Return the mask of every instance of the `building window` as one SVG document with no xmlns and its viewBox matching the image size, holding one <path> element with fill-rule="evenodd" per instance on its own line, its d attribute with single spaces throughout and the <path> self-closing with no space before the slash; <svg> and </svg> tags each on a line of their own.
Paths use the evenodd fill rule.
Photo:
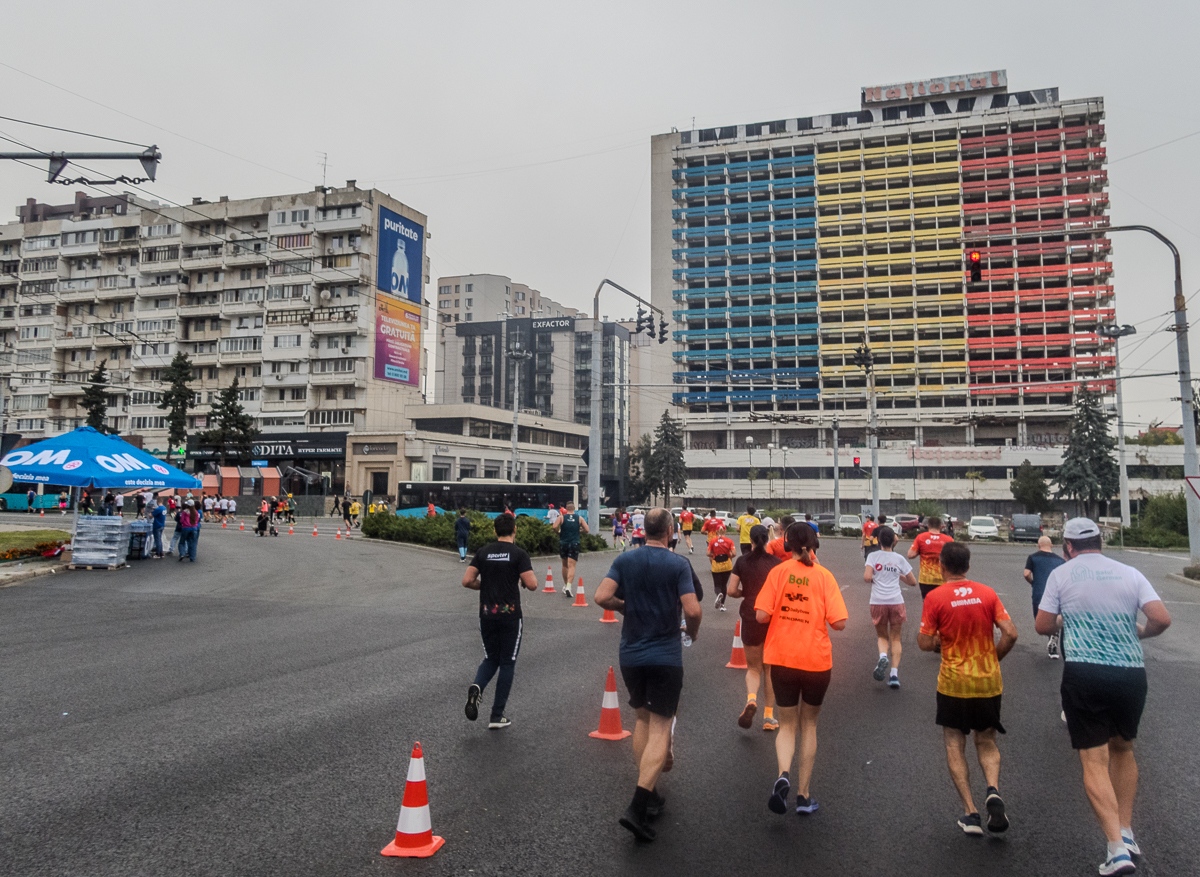
<svg viewBox="0 0 1200 877">
<path fill-rule="evenodd" d="M 465 320 L 470 323 L 473 319 L 473 315 L 469 313 L 468 312 L 465 316 Z"/>
<path fill-rule="evenodd" d="M 310 425 L 344 425 L 353 424 L 353 410 L 347 409 L 336 409 L 334 410 L 319 410 L 310 412 L 309 421 Z"/>
<path fill-rule="evenodd" d="M 466 291 L 468 292 L 472 292 L 473 290 L 473 284 L 469 283 L 467 284 L 466 285 Z"/>
<path fill-rule="evenodd" d="M 468 297 L 465 301 L 465 307 L 470 309 L 473 305 L 473 299 Z M 469 284 L 468 287 L 469 289 Z"/>
<path fill-rule="evenodd" d="M 293 401 L 302 401 L 307 399 L 307 388 L 302 387 L 290 388 L 290 399 Z"/>
<path fill-rule="evenodd" d="M 280 335 L 274 336 L 273 345 L 274 348 L 295 348 L 300 346 L 302 336 L 298 335 Z"/>
</svg>

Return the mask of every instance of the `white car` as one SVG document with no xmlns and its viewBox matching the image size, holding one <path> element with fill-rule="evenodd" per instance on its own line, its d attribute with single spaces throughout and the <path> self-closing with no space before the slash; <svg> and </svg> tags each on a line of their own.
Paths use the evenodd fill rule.
<svg viewBox="0 0 1200 877">
<path fill-rule="evenodd" d="M 838 529 L 853 529 L 861 532 L 862 528 L 861 518 L 857 515 L 842 514 L 838 520 Z"/>
<path fill-rule="evenodd" d="M 969 539 L 980 539 L 997 538 L 1000 534 L 995 520 L 989 516 L 972 516 L 969 520 L 967 529 Z"/>
</svg>

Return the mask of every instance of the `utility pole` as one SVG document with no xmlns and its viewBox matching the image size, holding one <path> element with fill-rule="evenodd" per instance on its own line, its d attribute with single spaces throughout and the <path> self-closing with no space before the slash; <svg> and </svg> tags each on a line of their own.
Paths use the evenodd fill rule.
<svg viewBox="0 0 1200 877">
<path fill-rule="evenodd" d="M 532 353 L 524 348 L 520 339 L 512 339 L 511 330 L 506 333 L 506 354 L 513 364 L 514 376 L 514 387 L 512 440 L 511 481 L 515 483 L 519 482 L 519 451 L 518 444 L 519 432 L 520 390 L 521 364 L 532 357 Z"/>
<path fill-rule="evenodd" d="M 149 146 L 142 152 L 0 152 L 0 159 L 31 161 L 49 160 L 48 181 L 52 183 L 73 184 L 77 183 L 94 184 L 137 183 L 156 180 L 157 164 L 163 156 L 156 146 Z M 82 178 L 74 180 L 59 180 L 60 175 L 71 161 L 89 161 L 92 160 L 135 160 L 140 162 L 146 174 L 146 178 L 130 178 L 122 176 L 112 180 L 95 181 Z"/>
<path fill-rule="evenodd" d="M 1125 427 L 1123 417 L 1123 403 L 1119 356 L 1119 338 L 1136 334 L 1136 327 L 1132 325 L 1113 325 L 1101 326 L 1098 333 L 1114 341 L 1114 358 L 1117 414 L 1120 509 L 1122 528 L 1131 527 L 1131 516 L 1127 473 L 1125 439 Z"/>
<path fill-rule="evenodd" d="M 833 471 L 834 509 L 834 514 L 835 518 L 834 527 L 837 528 L 841 513 L 840 511 L 839 470 L 840 466 L 839 459 L 839 441 L 838 436 L 839 422 L 836 415 L 833 420 L 834 467 Z"/>
<path fill-rule="evenodd" d="M 868 440 L 871 453 L 872 490 L 872 515 L 878 520 L 879 511 L 878 433 L 877 429 L 875 387 L 873 369 L 873 356 L 867 344 L 867 337 L 864 331 L 862 344 L 855 350 L 854 357 L 855 364 L 864 369 L 866 378 L 869 413 Z"/>
<path fill-rule="evenodd" d="M 603 390 L 602 357 L 603 329 L 600 312 L 599 295 L 605 285 L 609 285 L 659 314 L 661 318 L 666 318 L 663 312 L 633 293 L 608 279 L 602 279 L 594 295 L 590 393 L 591 410 L 589 442 L 587 521 L 591 532 L 598 533 L 600 528 L 600 478 L 603 460 L 601 418 L 602 414 Z M 665 342 L 666 325 L 664 320 L 660 325 L 660 343 Z M 614 409 L 617 394 L 614 387 Z M 650 335 L 654 336 L 652 321 Z"/>
</svg>

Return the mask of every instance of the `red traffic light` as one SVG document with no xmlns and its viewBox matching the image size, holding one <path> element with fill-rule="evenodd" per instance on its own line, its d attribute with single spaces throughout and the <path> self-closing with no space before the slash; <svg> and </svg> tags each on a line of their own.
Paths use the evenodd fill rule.
<svg viewBox="0 0 1200 877">
<path fill-rule="evenodd" d="M 971 262 L 976 263 L 981 262 L 981 255 L 979 251 L 974 250 L 970 252 L 968 257 Z"/>
<path fill-rule="evenodd" d="M 853 464 L 856 468 L 860 466 L 860 464 L 861 458 L 857 456 L 853 458 Z"/>
</svg>

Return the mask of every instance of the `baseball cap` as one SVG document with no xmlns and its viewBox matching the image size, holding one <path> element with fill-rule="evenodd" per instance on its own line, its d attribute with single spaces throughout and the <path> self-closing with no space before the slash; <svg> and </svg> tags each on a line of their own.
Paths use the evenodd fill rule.
<svg viewBox="0 0 1200 877">
<path fill-rule="evenodd" d="M 1076 540 L 1087 539 L 1101 534 L 1097 524 L 1091 520 L 1085 517 L 1077 517 L 1067 521 L 1064 527 L 1063 536 L 1064 539 Z"/>
<path fill-rule="evenodd" d="M 186 502 L 186 506 L 192 507 L 195 505 L 194 500 L 190 499 L 189 498 Z"/>
</svg>

